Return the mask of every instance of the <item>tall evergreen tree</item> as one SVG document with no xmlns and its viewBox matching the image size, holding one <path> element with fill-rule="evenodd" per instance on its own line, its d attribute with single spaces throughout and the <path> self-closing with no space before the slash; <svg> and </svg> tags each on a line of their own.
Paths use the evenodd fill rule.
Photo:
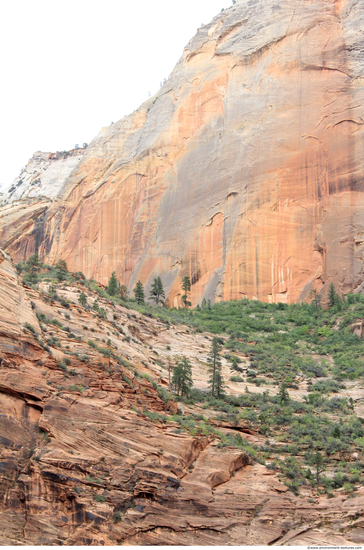
<svg viewBox="0 0 364 550">
<path fill-rule="evenodd" d="M 39 269 L 41 264 L 40 263 L 39 259 L 38 254 L 34 254 L 30 256 L 26 262 L 25 266 L 25 270 L 28 271 L 32 268 L 34 267 L 38 269 Z"/>
<path fill-rule="evenodd" d="M 81 292 L 78 298 L 79 303 L 84 307 L 87 305 L 87 298 L 84 292 Z"/>
<path fill-rule="evenodd" d="M 278 398 L 281 405 L 286 405 L 290 399 L 289 394 L 287 390 L 287 385 L 284 383 L 282 383 L 279 388 Z"/>
<path fill-rule="evenodd" d="M 222 375 L 222 365 L 221 358 L 219 354 L 221 350 L 221 346 L 217 338 L 218 337 L 214 337 L 212 342 L 212 346 L 207 360 L 208 364 L 208 371 L 210 375 L 208 382 L 211 393 L 214 397 L 221 398 L 224 393 L 224 388 L 225 384 Z"/>
<path fill-rule="evenodd" d="M 159 302 L 163 302 L 162 298 L 165 298 L 165 295 L 162 282 L 160 276 L 156 278 L 155 278 L 152 284 L 149 299 L 154 299 L 157 306 Z"/>
<path fill-rule="evenodd" d="M 126 299 L 127 301 L 127 291 L 128 293 L 127 287 L 123 284 L 122 283 L 119 287 L 119 294 L 121 299 L 125 301 Z"/>
<path fill-rule="evenodd" d="M 315 454 L 309 457 L 308 461 L 310 465 L 314 466 L 316 471 L 315 472 L 316 484 L 317 490 L 317 492 L 321 481 L 321 473 L 323 473 L 326 469 L 326 461 L 319 451 L 316 450 Z"/>
<path fill-rule="evenodd" d="M 191 288 L 191 284 L 190 277 L 186 276 L 185 276 L 182 281 L 182 288 L 184 292 L 184 293 L 181 298 L 181 300 L 184 306 L 185 310 L 186 310 L 188 306 L 192 306 L 190 301 L 188 301 L 188 292 L 190 292 Z"/>
<path fill-rule="evenodd" d="M 321 296 L 317 291 L 316 289 L 312 289 L 310 293 L 310 297 L 312 300 L 312 302 L 311 302 L 315 308 L 315 316 L 317 320 L 318 315 L 321 305 Z"/>
<path fill-rule="evenodd" d="M 138 280 L 134 288 L 134 295 L 136 300 L 138 304 L 144 304 L 145 295 L 144 290 L 144 288 L 140 280 Z"/>
<path fill-rule="evenodd" d="M 32 285 L 38 283 L 38 274 L 40 270 L 41 264 L 37 254 L 35 254 L 30 256 L 25 264 L 25 268 L 24 269 L 26 272 L 23 278 L 23 283 Z"/>
<path fill-rule="evenodd" d="M 335 306 L 337 302 L 337 294 L 333 283 L 331 283 L 329 287 L 328 300 L 329 298 L 329 307 L 331 308 Z"/>
<path fill-rule="evenodd" d="M 64 259 L 59 259 L 55 265 L 54 264 L 55 274 L 59 282 L 66 280 L 68 273 L 68 269 L 67 264 Z"/>
<path fill-rule="evenodd" d="M 117 292 L 118 286 L 118 280 L 117 280 L 115 271 L 113 271 L 111 276 L 108 282 L 108 285 L 106 289 L 109 295 L 111 296 L 115 296 Z"/>
<path fill-rule="evenodd" d="M 221 399 L 224 395 L 225 394 L 224 389 L 226 385 L 222 375 L 221 368 L 216 372 L 215 384 L 216 398 Z"/>
<path fill-rule="evenodd" d="M 176 389 L 176 393 L 182 397 L 188 395 L 193 384 L 192 377 L 192 366 L 189 360 L 184 356 L 182 356 L 179 361 L 173 372 L 172 381 Z"/>
</svg>

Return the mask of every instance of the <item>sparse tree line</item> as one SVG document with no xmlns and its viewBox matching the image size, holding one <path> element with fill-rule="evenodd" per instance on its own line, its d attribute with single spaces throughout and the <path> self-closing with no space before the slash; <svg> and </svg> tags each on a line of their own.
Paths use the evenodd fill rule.
<svg viewBox="0 0 364 550">
<path fill-rule="evenodd" d="M 16 265 L 18 274 L 23 274 L 23 282 L 31 286 L 37 284 L 41 279 L 41 271 L 48 271 L 49 275 L 55 278 L 60 282 L 63 282 L 70 278 L 80 281 L 86 281 L 85 276 L 80 272 L 72 273 L 68 271 L 66 260 L 60 259 L 52 266 L 42 263 L 37 254 L 32 254 L 26 262 L 21 262 Z M 124 284 L 120 284 L 116 276 L 116 272 L 113 270 L 105 290 L 109 296 L 118 297 L 124 301 L 128 300 L 128 292 L 127 288 Z M 164 304 L 165 294 L 162 281 L 160 276 L 153 279 L 148 300 L 155 302 L 155 305 Z M 344 306 L 346 298 L 337 292 L 333 283 L 329 286 L 327 307 L 331 310 L 341 311 Z M 192 305 L 189 299 L 189 295 L 191 291 L 191 281 L 189 276 L 184 276 L 181 282 L 182 291 L 181 302 L 185 311 Z M 310 294 L 311 302 L 315 309 L 315 317 L 317 318 L 323 310 L 321 294 L 316 290 L 312 290 Z M 146 300 L 145 291 L 142 283 L 139 279 L 133 289 L 135 302 L 140 305 L 145 304 Z M 210 310 L 212 306 L 210 300 L 202 299 L 201 305 L 196 306 L 197 311 L 206 308 Z M 87 305 L 87 296 L 82 292 L 81 303 Z M 283 307 L 285 304 L 277 304 Z"/>
<path fill-rule="evenodd" d="M 19 262 L 16 266 L 18 274 L 23 274 L 23 282 L 28 285 L 32 286 L 37 284 L 48 275 L 61 283 L 69 279 L 73 279 L 77 281 L 86 281 L 85 276 L 80 272 L 73 273 L 69 272 L 66 261 L 62 259 L 58 260 L 53 266 L 41 262 L 37 254 L 32 254 L 26 262 Z M 113 270 L 105 290 L 109 296 L 118 297 L 124 301 L 128 300 L 128 292 L 127 288 L 124 284 L 120 284 L 116 276 L 116 272 Z M 165 293 L 160 275 L 153 280 L 150 291 L 149 300 L 154 301 L 156 305 L 164 304 Z M 182 279 L 182 285 L 183 294 L 181 297 L 181 301 L 185 310 L 192 305 L 189 299 L 189 294 L 191 290 L 191 284 L 190 277 L 186 276 Z M 133 289 L 135 301 L 140 305 L 145 303 L 145 291 L 142 283 L 139 279 Z M 79 298 L 79 303 L 85 307 L 88 305 L 86 293 L 82 292 Z"/>
<path fill-rule="evenodd" d="M 154 301 L 157 306 L 159 303 L 164 304 L 165 294 L 163 287 L 162 281 L 160 276 L 153 280 L 151 287 L 149 299 L 150 300 Z M 190 277 L 186 276 L 182 280 L 182 289 L 184 293 L 181 297 L 181 301 L 185 310 L 192 305 L 189 299 L 189 293 L 191 290 L 191 284 Z M 142 282 L 138 280 L 133 290 L 136 302 L 140 305 L 145 303 L 145 293 L 144 288 Z"/>
<path fill-rule="evenodd" d="M 222 348 L 218 338 L 214 336 L 212 343 L 207 359 L 209 377 L 208 382 L 208 388 L 212 396 L 221 399 L 225 394 L 224 390 L 225 384 L 222 374 L 222 362 L 220 354 Z M 192 366 L 188 358 L 182 356 L 177 359 L 177 364 L 173 371 L 172 382 L 175 391 L 178 396 L 185 397 L 187 398 L 193 385 L 192 372 Z"/>
<path fill-rule="evenodd" d="M 339 311 L 342 311 L 343 305 L 345 298 L 338 294 L 333 283 L 331 283 L 329 287 L 328 296 L 328 305 L 329 309 L 335 308 Z M 315 289 L 313 289 L 310 294 L 311 302 L 315 307 L 316 311 L 316 318 L 322 307 L 321 302 L 322 298 L 321 294 Z"/>
</svg>

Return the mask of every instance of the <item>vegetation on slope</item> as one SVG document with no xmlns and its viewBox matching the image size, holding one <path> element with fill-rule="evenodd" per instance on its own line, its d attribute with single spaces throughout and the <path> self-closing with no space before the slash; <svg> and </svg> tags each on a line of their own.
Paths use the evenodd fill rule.
<svg viewBox="0 0 364 550">
<path fill-rule="evenodd" d="M 145 316 L 157 318 L 167 324 L 185 324 L 195 333 L 209 332 L 215 335 L 211 357 L 224 356 L 231 368 L 231 380 L 241 384 L 241 392 L 230 395 L 222 391 L 216 395 L 212 382 L 208 393 L 192 387 L 190 382 L 181 386 L 183 357 L 177 365 L 174 377 L 177 382 L 175 399 L 190 406 L 196 405 L 201 409 L 219 411 L 218 421 L 229 423 L 232 428 L 229 433 L 218 431 L 204 415 L 174 415 L 181 428 L 194 433 L 216 433 L 222 444 L 245 449 L 253 458 L 282 473 L 288 486 L 295 492 L 303 485 L 311 485 L 331 496 L 333 490 L 343 487 L 348 494 L 364 481 L 362 455 L 364 444 L 363 420 L 355 415 L 353 399 L 340 395 L 349 383 L 363 384 L 364 366 L 364 342 L 354 332 L 355 325 L 359 327 L 364 314 L 364 296 L 358 294 L 339 297 L 332 286 L 329 296 L 329 308 L 322 308 L 318 294 L 313 294 L 311 303 L 285 304 L 269 304 L 257 301 L 242 300 L 212 304 L 204 302 L 195 309 L 170 309 L 150 305 L 126 298 L 125 287 L 117 292 L 113 275 L 106 290 L 93 280 L 86 280 L 81 273 L 70 274 L 64 262 L 59 262 L 53 267 L 43 264 L 34 256 L 24 264 L 18 264 L 17 268 L 25 283 L 33 286 L 42 280 L 50 283 L 50 299 L 62 301 L 57 295 L 56 288 L 57 283 L 77 283 L 80 287 L 79 303 L 84 307 L 91 308 L 101 316 L 107 315 L 105 309 L 99 307 L 96 299 L 89 304 L 81 288 L 93 291 L 113 305 L 118 303 L 138 311 Z M 266 438 L 265 444 L 251 444 L 237 432 L 241 422 Z M 146 411 L 139 411 L 155 420 L 168 422 L 172 418 Z M 105 355 L 113 353 L 107 348 L 100 349 L 90 340 L 89 344 Z M 304 388 L 302 395 L 293 397 L 286 389 L 296 390 Z M 160 396 L 167 400 L 171 397 L 164 389 L 159 388 Z M 262 388 L 254 392 L 248 391 L 248 383 Z M 248 365 L 244 367 L 242 357 Z"/>
</svg>

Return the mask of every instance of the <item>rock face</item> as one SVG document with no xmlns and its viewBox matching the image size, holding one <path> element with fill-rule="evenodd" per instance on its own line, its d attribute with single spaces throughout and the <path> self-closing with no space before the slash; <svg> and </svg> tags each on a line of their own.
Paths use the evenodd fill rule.
<svg viewBox="0 0 364 550">
<path fill-rule="evenodd" d="M 131 115 L 113 125 L 95 139 L 67 181 L 60 198 L 35 219 L 17 207 L 3 219 L 0 240 L 16 260 L 22 260 L 35 249 L 50 262 L 62 256 L 71 268 L 105 283 L 113 270 L 130 291 L 138 278 L 149 287 L 154 276 L 161 276 L 170 306 L 180 304 L 182 276 L 189 275 L 192 281 L 192 302 L 248 297 L 269 301 L 290 302 L 306 298 L 312 288 L 321 289 L 333 281 L 341 291 L 360 290 L 363 279 L 364 229 L 363 160 L 364 98 L 364 4 L 355 0 L 280 0 L 240 0 L 216 17 L 211 23 L 200 28 L 160 91 Z M 21 215 L 24 229 L 13 238 L 5 228 Z"/>
<path fill-rule="evenodd" d="M 68 177 L 78 164 L 82 158 L 84 151 L 83 149 L 74 149 L 74 150 L 55 153 L 48 153 L 36 152 L 30 160 L 25 168 L 10 186 L 0 186 L 0 202 L 4 205 L 20 199 L 39 197 L 46 197 L 52 199 L 57 196 Z"/>
<path fill-rule="evenodd" d="M 172 413 L 175 403 L 167 404 L 160 399 L 150 379 L 140 376 L 144 372 L 156 377 L 158 364 L 147 356 L 153 354 L 149 345 L 156 338 L 163 342 L 162 322 L 101 301 L 107 312 L 106 320 L 79 306 L 77 288 L 58 289 L 70 302 L 51 302 L 45 293 L 20 286 L 14 267 L 0 250 L 0 451 L 0 544 L 5 545 L 236 545 L 290 544 L 295 545 L 349 545 L 363 543 L 363 522 L 364 490 L 361 486 L 351 499 L 342 493 L 331 500 L 324 496 L 307 499 L 311 491 L 296 497 L 280 481 L 277 474 L 260 464 L 254 464 L 244 451 L 230 447 L 219 448 L 217 439 L 212 435 L 182 433 L 177 422 L 158 422 L 158 413 Z M 122 364 L 98 351 L 106 337 L 111 340 L 106 344 L 124 358 Z M 173 345 L 175 327 L 164 327 Z M 198 337 L 188 333 L 189 342 L 198 345 Z M 48 349 L 41 343 L 46 337 L 52 337 Z M 99 349 L 89 344 L 90 335 L 98 345 Z M 34 310 L 44 322 L 38 323 Z"/>
</svg>

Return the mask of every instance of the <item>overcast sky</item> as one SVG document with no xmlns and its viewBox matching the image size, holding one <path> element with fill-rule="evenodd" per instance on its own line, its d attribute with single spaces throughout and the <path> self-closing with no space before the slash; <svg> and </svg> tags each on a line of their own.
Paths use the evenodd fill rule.
<svg viewBox="0 0 364 550">
<path fill-rule="evenodd" d="M 65 150 L 92 140 L 102 128 L 130 113 L 159 89 L 160 82 L 167 78 L 183 52 L 185 46 L 201 24 L 207 24 L 221 9 L 233 5 L 231 0 L 2 0 L 0 4 L 0 29 L 1 73 L 0 102 L 1 143 L 0 183 L 8 184 L 16 177 L 35 151 L 50 151 Z"/>
</svg>

